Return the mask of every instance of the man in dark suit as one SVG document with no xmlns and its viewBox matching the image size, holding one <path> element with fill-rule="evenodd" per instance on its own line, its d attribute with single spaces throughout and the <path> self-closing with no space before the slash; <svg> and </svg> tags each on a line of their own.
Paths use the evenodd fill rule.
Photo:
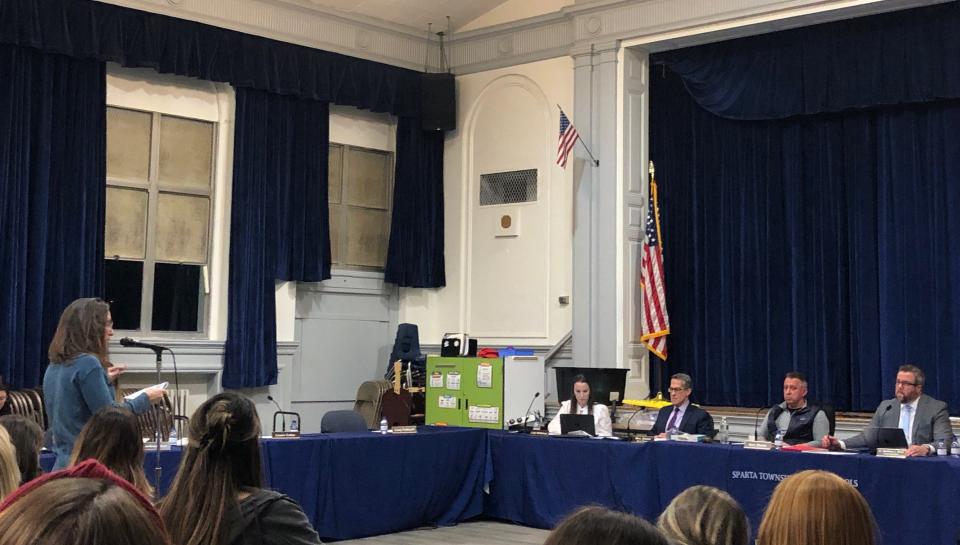
<svg viewBox="0 0 960 545">
<path fill-rule="evenodd" d="M 692 381 L 689 375 L 682 373 L 677 373 L 671 377 L 669 392 L 672 404 L 660 409 L 657 420 L 653 427 L 648 434 L 664 438 L 669 430 L 676 430 L 683 433 L 694 434 L 700 434 L 712 437 L 714 433 L 714 425 L 712 417 L 707 412 L 691 403 L 689 399 L 692 392 Z"/>
<path fill-rule="evenodd" d="M 895 398 L 881 402 L 874 414 L 869 427 L 882 428 L 900 428 L 904 430 L 909 447 L 907 451 L 907 456 L 928 456 L 936 451 L 935 442 L 941 440 L 949 441 L 952 433 L 947 404 L 922 393 L 925 376 L 921 369 L 913 365 L 907 364 L 899 367 L 895 385 Z M 868 447 L 865 437 L 862 433 L 843 441 L 828 435 L 823 437 L 821 444 L 824 448 L 839 449 L 854 449 Z"/>
</svg>

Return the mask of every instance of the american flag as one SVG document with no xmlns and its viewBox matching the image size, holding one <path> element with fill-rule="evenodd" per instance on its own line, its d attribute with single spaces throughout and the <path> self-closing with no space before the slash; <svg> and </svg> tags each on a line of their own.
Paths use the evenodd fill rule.
<svg viewBox="0 0 960 545">
<path fill-rule="evenodd" d="M 566 116 L 562 109 L 560 113 L 559 135 L 558 152 L 556 161 L 559 166 L 565 168 L 568 156 L 574 145 L 578 137 L 578 133 L 573 125 Z"/>
<path fill-rule="evenodd" d="M 666 307 L 663 262 L 660 241 L 660 231 L 657 201 L 657 187 L 655 181 L 651 179 L 647 218 L 645 228 L 645 240 L 641 262 L 641 288 L 643 296 L 643 314 L 641 332 L 641 342 L 647 346 L 649 350 L 663 360 L 667 358 L 666 341 L 669 331 L 669 320 Z"/>
</svg>

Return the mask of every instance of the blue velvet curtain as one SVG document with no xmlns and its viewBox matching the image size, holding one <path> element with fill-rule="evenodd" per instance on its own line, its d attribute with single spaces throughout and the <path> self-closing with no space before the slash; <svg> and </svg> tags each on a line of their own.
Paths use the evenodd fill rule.
<svg viewBox="0 0 960 545">
<path fill-rule="evenodd" d="M 0 374 L 16 387 L 33 387 L 41 382 L 47 350 L 62 309 L 74 298 L 102 293 L 103 226 L 105 203 L 105 74 L 102 62 L 80 60 L 0 43 L 0 309 Z"/>
<path fill-rule="evenodd" d="M 329 109 L 327 103 L 242 88 L 237 90 L 235 142 L 230 238 L 230 262 L 228 300 L 228 331 L 224 359 L 223 386 L 229 388 L 252 387 L 276 383 L 277 373 L 275 315 L 275 280 L 320 281 L 330 277 L 330 256 L 327 187 L 327 164 L 329 133 Z"/>
<path fill-rule="evenodd" d="M 443 155 L 444 133 L 440 131 L 422 131 L 418 120 L 401 117 L 398 121 L 394 198 L 391 229 L 385 273 L 385 281 L 401 286 L 430 288 L 445 286 L 443 195 Z"/>
<path fill-rule="evenodd" d="M 951 40 L 922 47 L 918 56 L 882 56 L 875 50 L 862 50 L 859 57 L 822 58 L 816 75 L 802 62 L 770 65 L 728 80 L 722 76 L 688 79 L 724 63 L 711 56 L 724 51 L 762 59 L 781 42 L 769 36 L 655 55 L 651 76 L 651 158 L 657 163 L 668 300 L 672 326 L 668 372 L 686 371 L 693 375 L 699 402 L 718 405 L 768 406 L 782 400 L 782 374 L 795 368 L 808 374 L 812 398 L 830 400 L 840 409 L 872 411 L 881 399 L 892 397 L 897 366 L 915 362 L 927 372 L 926 392 L 950 403 L 952 413 L 960 410 L 960 266 L 960 177 L 960 93 L 955 90 L 918 95 L 913 91 L 928 88 L 923 78 L 956 57 Z M 812 114 L 788 97 L 803 97 L 794 84 L 831 74 L 833 89 L 855 89 L 851 80 L 881 81 L 883 77 L 860 72 L 878 56 L 883 58 L 882 71 L 911 78 L 896 87 L 903 93 L 893 97 L 888 89 L 861 89 L 865 96 L 817 106 L 823 110 Z M 830 43 L 818 43 L 824 28 L 812 27 L 805 41 L 791 31 L 788 43 L 806 43 L 811 48 L 838 51 L 851 32 L 888 34 L 890 15 L 833 25 L 847 29 Z M 957 8 L 951 5 L 898 14 L 919 40 L 925 21 L 934 37 L 947 18 L 957 24 Z M 757 93 L 731 115 L 731 100 L 707 100 L 714 112 L 704 109 L 703 96 L 732 97 L 756 86 L 766 87 L 766 96 Z M 719 116 L 754 118 L 746 111 L 773 117 L 768 120 L 742 121 Z M 832 63 L 852 63 L 848 74 Z M 661 65 L 679 67 L 682 77 Z"/>
</svg>

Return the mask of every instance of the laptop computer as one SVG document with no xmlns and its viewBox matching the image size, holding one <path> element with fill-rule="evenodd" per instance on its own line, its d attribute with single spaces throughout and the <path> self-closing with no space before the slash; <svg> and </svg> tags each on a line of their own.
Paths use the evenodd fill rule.
<svg viewBox="0 0 960 545">
<path fill-rule="evenodd" d="M 586 434 L 592 436 L 596 436 L 594 417 L 589 414 L 585 415 L 575 414 L 560 414 L 561 435 L 582 435 Z"/>
<path fill-rule="evenodd" d="M 882 428 L 868 427 L 863 430 L 865 440 L 867 447 L 872 449 L 883 448 L 907 448 L 908 446 L 903 430 L 899 428 Z"/>
</svg>

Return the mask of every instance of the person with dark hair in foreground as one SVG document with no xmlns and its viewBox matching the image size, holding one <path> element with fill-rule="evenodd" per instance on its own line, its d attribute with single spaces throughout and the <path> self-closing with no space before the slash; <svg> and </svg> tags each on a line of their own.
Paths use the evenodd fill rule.
<svg viewBox="0 0 960 545">
<path fill-rule="evenodd" d="M 148 499 L 127 482 L 94 460 L 89 460 L 69 469 L 46 474 L 21 487 L 0 504 L 0 542 L 4 545 L 172 545 L 161 519 Z"/>
<path fill-rule="evenodd" d="M 43 432 L 38 424 L 32 420 L 20 415 L 8 414 L 0 417 L 0 426 L 6 429 L 16 450 L 16 457 L 20 472 L 20 485 L 37 478 L 41 473 L 39 458 L 43 439 Z"/>
<path fill-rule="evenodd" d="M 657 520 L 658 527 L 674 545 L 747 545 L 749 538 L 749 527 L 747 517 L 738 503 L 726 492 L 710 486 L 698 485 L 689 488 L 675 497 Z"/>
<path fill-rule="evenodd" d="M 670 545 L 667 539 L 652 525 L 646 521 L 631 514 L 615 511 L 599 506 L 589 506 L 580 509 L 568 516 L 557 525 L 547 538 L 543 545 Z"/>
<path fill-rule="evenodd" d="M 823 470 L 806 470 L 794 474 L 781 481 L 776 487 L 762 519 L 756 540 L 756 545 L 875 545 L 877 529 L 870 507 L 855 487 L 837 475 Z"/>
<path fill-rule="evenodd" d="M 213 397 L 199 407 L 190 418 L 188 428 L 188 444 L 184 449 L 179 470 L 169 492 L 160 504 L 160 511 L 177 545 L 312 545 L 320 543 L 320 539 L 298 504 L 288 496 L 262 488 L 261 459 L 259 439 L 261 428 L 254 404 L 246 396 L 226 391 Z"/>
<path fill-rule="evenodd" d="M 86 424 L 77 438 L 70 462 L 71 466 L 88 459 L 95 459 L 132 484 L 147 497 L 153 497 L 154 491 L 144 472 L 144 448 L 136 416 L 128 410 L 121 407 L 107 406 L 96 412 Z"/>
</svg>

